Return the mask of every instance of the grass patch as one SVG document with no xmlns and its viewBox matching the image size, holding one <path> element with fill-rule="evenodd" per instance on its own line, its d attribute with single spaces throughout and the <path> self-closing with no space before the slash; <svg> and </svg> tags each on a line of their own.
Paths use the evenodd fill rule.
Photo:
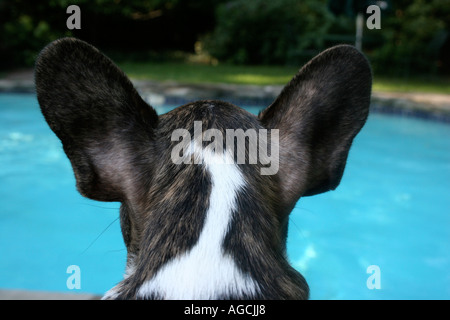
<svg viewBox="0 0 450 320">
<path fill-rule="evenodd" d="M 123 71 L 133 78 L 138 79 L 144 79 L 162 81 L 175 81 L 187 83 L 218 83 L 241 84 L 269 85 L 286 84 L 298 70 L 298 68 L 274 66 L 241 66 L 221 64 L 215 66 L 211 65 L 201 65 L 181 63 L 144 63 L 127 62 L 119 64 Z"/>
<path fill-rule="evenodd" d="M 295 75 L 299 68 L 295 67 L 271 66 L 241 66 L 221 64 L 215 66 L 211 65 L 202 65 L 177 62 L 152 63 L 132 62 L 125 62 L 118 65 L 131 77 L 137 79 L 144 79 L 160 81 L 175 81 L 183 83 L 217 83 L 240 84 L 267 85 L 284 85 Z M 446 78 L 433 77 L 429 78 L 421 78 L 417 77 L 407 78 L 383 77 L 374 76 L 373 91 L 406 92 L 414 92 L 450 94 L 450 77 Z"/>
<path fill-rule="evenodd" d="M 376 91 L 401 92 L 423 93 L 427 93 L 450 94 L 450 78 L 429 77 L 429 78 L 422 77 L 402 78 L 374 77 L 373 90 Z"/>
</svg>

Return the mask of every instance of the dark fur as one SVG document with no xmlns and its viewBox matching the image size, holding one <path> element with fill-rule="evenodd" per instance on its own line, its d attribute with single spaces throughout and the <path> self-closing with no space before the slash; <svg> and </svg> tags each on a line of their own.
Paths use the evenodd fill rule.
<svg viewBox="0 0 450 320">
<path fill-rule="evenodd" d="M 243 273 L 251 276 L 261 287 L 260 295 L 249 297 L 244 295 L 218 298 L 303 299 L 308 298 L 308 287 L 303 277 L 288 264 L 285 253 L 288 216 L 300 196 L 317 194 L 336 188 L 341 179 L 352 140 L 362 127 L 367 117 L 371 90 L 371 72 L 367 60 L 351 46 L 338 46 L 325 51 L 302 68 L 273 103 L 257 117 L 231 104 L 219 101 L 199 101 L 181 107 L 158 117 L 154 109 L 144 102 L 125 75 L 107 58 L 92 46 L 79 40 L 67 38 L 53 42 L 42 51 L 36 63 L 36 82 L 38 98 L 44 116 L 51 128 L 62 141 L 64 149 L 72 164 L 80 194 L 96 200 L 122 202 L 120 213 L 121 227 L 129 258 L 135 261 L 137 271 L 121 282 L 119 298 L 125 299 L 136 298 L 137 291 L 144 281 L 149 280 L 165 263 L 194 246 L 203 227 L 211 189 L 211 177 L 202 165 L 186 164 L 174 165 L 169 154 L 176 143 L 170 140 L 174 129 L 185 128 L 193 134 L 193 121 L 202 121 L 203 129 L 216 128 L 225 133 L 226 129 L 250 129 L 275 128 L 280 130 L 280 162 L 278 175 L 270 176 L 259 175 L 261 164 L 239 164 L 246 181 L 246 188 L 237 197 L 238 209 L 232 214 L 232 222 L 223 243 L 224 252 L 230 254 Z M 156 292 L 151 298 L 165 298 Z"/>
</svg>

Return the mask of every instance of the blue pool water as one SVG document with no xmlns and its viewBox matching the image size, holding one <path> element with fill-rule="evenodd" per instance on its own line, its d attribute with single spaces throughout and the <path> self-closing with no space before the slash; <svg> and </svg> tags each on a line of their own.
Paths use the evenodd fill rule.
<svg viewBox="0 0 450 320">
<path fill-rule="evenodd" d="M 342 182 L 336 191 L 301 199 L 292 213 L 288 241 L 288 254 L 293 265 L 304 274 L 310 286 L 312 299 L 450 299 L 450 125 L 402 117 L 371 114 L 368 121 L 352 147 Z M 75 189 L 75 182 L 70 164 L 63 151 L 59 141 L 50 130 L 41 115 L 34 95 L 0 94 L 0 289 L 8 288 L 53 291 L 67 291 L 68 265 L 78 265 L 81 271 L 81 288 L 72 291 L 102 294 L 121 280 L 125 265 L 126 253 L 122 240 L 118 218 L 118 203 L 95 202 L 81 197 Z M 380 280 L 380 289 L 369 289 L 366 282 L 370 276 Z M 379 272 L 367 274 L 367 268 L 372 265 L 379 266 Z"/>
</svg>

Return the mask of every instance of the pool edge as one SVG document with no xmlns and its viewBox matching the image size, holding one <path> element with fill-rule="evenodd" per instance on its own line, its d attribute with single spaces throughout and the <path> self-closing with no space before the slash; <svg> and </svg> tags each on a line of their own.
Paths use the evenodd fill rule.
<svg viewBox="0 0 450 320">
<path fill-rule="evenodd" d="M 131 79 L 134 85 L 143 98 L 151 105 L 156 106 L 165 104 L 174 105 L 181 105 L 198 100 L 218 99 L 242 106 L 269 106 L 275 99 L 284 87 L 280 85 L 267 85 L 263 86 L 255 85 L 204 83 L 197 83 L 193 84 L 170 81 L 160 81 Z M 399 115 L 407 117 L 412 117 L 441 122 L 450 123 L 450 95 L 446 94 L 416 93 L 407 93 L 372 91 L 370 112 Z M 31 71 L 18 78 L 6 78 L 0 79 L 0 93 L 35 93 L 35 86 Z"/>
<path fill-rule="evenodd" d="M 58 292 L 42 291 L 38 291 L 18 289 L 0 289 L 0 300 L 97 300 L 101 299 L 101 296 L 95 294 L 83 293 L 74 293 Z"/>
</svg>

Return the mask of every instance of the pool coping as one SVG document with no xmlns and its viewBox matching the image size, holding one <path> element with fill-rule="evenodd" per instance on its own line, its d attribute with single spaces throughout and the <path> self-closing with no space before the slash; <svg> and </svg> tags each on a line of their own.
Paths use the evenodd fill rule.
<svg viewBox="0 0 450 320">
<path fill-rule="evenodd" d="M 198 83 L 190 84 L 171 81 L 157 81 L 132 79 L 133 84 L 145 100 L 150 104 L 156 107 L 164 104 L 179 105 L 198 100 L 223 100 L 237 105 L 256 106 L 267 106 L 271 104 L 285 86 L 279 85 L 253 85 L 206 83 Z M 416 93 L 406 93 L 373 91 L 371 99 L 371 111 L 389 114 L 394 114 L 450 123 L 450 94 Z M 25 93 L 35 93 L 34 75 L 33 70 L 28 69 L 14 72 L 0 79 L 0 92 Z"/>
<path fill-rule="evenodd" d="M 101 296 L 100 295 L 85 293 L 77 293 L 59 292 L 43 291 L 39 291 L 16 289 L 0 289 L 0 300 L 100 300 Z"/>
</svg>

